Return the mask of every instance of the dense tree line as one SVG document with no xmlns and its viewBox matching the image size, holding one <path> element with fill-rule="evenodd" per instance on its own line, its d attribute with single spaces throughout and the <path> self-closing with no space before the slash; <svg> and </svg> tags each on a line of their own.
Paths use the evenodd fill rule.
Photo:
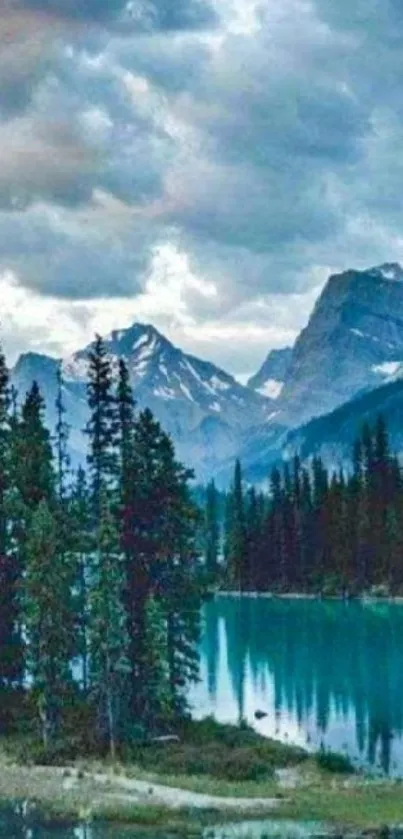
<svg viewBox="0 0 403 839">
<path fill-rule="evenodd" d="M 380 586 L 393 593 L 403 588 L 403 476 L 398 460 L 391 452 L 385 423 L 381 416 L 373 429 L 365 425 L 354 446 L 350 473 L 328 471 L 318 455 L 309 465 L 302 465 L 298 456 L 273 470 L 270 479 L 270 491 L 264 494 L 243 485 L 240 462 L 236 463 L 232 487 L 227 495 L 225 520 L 221 525 L 221 541 L 224 562 L 219 565 L 225 584 L 235 589 L 247 591 L 289 591 L 333 593 L 352 595 Z M 220 523 L 214 514 L 216 489 L 210 485 L 205 523 L 207 545 L 217 544 L 215 533 Z M 216 562 L 220 553 L 218 549 L 215 554 Z"/>
<path fill-rule="evenodd" d="M 86 720 L 85 739 L 108 748 L 113 756 L 122 743 L 172 722 L 186 712 L 188 682 L 197 678 L 198 664 L 197 647 L 202 589 L 196 545 L 198 513 L 189 488 L 192 474 L 177 461 L 172 443 L 150 411 L 136 412 L 125 362 L 120 360 L 117 378 L 101 338 L 97 337 L 89 356 L 87 396 L 89 409 L 87 470 L 80 468 L 76 474 L 70 469 L 62 371 L 58 375 L 55 433 L 52 437 L 44 422 L 44 402 L 36 382 L 21 400 L 11 390 L 4 356 L 0 352 L 0 690 L 5 694 L 20 692 L 28 701 L 45 749 L 50 751 L 62 736 L 68 711 L 78 702 Z"/>
</svg>

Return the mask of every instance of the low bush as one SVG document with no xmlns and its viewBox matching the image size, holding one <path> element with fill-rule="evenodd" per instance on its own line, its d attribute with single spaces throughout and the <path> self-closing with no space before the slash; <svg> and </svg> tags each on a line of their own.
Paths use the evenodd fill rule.
<svg viewBox="0 0 403 839">
<path fill-rule="evenodd" d="M 320 768 L 332 773 L 347 774 L 351 774 L 355 771 L 353 765 L 348 757 L 332 751 L 321 750 L 316 756 L 316 762 Z"/>
<path fill-rule="evenodd" d="M 236 781 L 257 781 L 272 778 L 275 768 L 293 765 L 306 759 L 308 755 L 303 749 L 288 746 L 261 736 L 244 723 L 239 726 L 219 724 L 212 719 L 208 718 L 198 722 L 184 722 L 176 731 L 180 739 L 178 743 L 152 744 L 146 746 L 133 744 L 127 758 L 147 771 L 168 775 L 185 775 L 210 776 L 221 780 Z"/>
</svg>

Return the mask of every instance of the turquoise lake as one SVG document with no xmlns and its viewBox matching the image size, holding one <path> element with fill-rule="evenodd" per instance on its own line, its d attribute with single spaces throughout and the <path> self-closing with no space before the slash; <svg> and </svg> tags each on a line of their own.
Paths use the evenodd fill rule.
<svg viewBox="0 0 403 839">
<path fill-rule="evenodd" d="M 201 646 L 201 681 L 191 693 L 195 717 L 214 715 L 218 721 L 236 722 L 244 718 L 263 734 L 311 749 L 323 748 L 336 750 L 349 755 L 354 762 L 376 773 L 403 777 L 403 606 L 399 604 L 350 602 L 301 599 L 273 599 L 262 597 L 242 597 L 220 596 L 205 605 L 203 612 L 203 634 Z M 260 721 L 255 719 L 255 711 L 263 711 L 268 715 Z"/>
</svg>

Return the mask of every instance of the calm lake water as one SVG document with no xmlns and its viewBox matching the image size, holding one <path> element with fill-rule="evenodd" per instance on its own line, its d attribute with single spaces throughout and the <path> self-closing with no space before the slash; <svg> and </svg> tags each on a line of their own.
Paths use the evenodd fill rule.
<svg viewBox="0 0 403 839">
<path fill-rule="evenodd" d="M 220 721 L 236 722 L 243 718 L 252 723 L 261 733 L 312 749 L 323 746 L 349 755 L 355 762 L 378 773 L 403 776 L 403 605 L 381 603 L 369 604 L 306 600 L 279 600 L 260 597 L 253 598 L 219 597 L 204 606 L 201 671 L 202 681 L 191 693 L 195 717 L 213 715 Z M 254 716 L 256 710 L 264 711 L 268 716 L 258 722 Z"/>
<path fill-rule="evenodd" d="M 159 834 L 154 836 L 151 831 L 142 832 L 126 826 L 110 825 L 80 825 L 62 826 L 55 824 L 43 824 L 35 813 L 27 812 L 24 805 L 10 805 L 6 807 L 0 807 L 0 839 L 170 839 L 168 834 Z"/>
<path fill-rule="evenodd" d="M 128 826 L 110 825 L 82 825 L 72 826 L 44 825 L 33 812 L 27 813 L 24 805 L 10 805 L 6 807 L 0 807 L 0 833 L 1 839 L 170 839 L 170 834 L 162 830 L 157 834 L 152 831 L 141 832 Z M 257 822 L 246 821 L 241 824 L 219 826 L 200 831 L 200 839 L 270 839 L 315 839 L 315 837 L 322 839 L 326 832 L 321 824 L 309 823 L 303 823 L 283 821 Z M 389 839 L 403 839 L 400 835 Z M 192 831 L 192 839 L 196 836 Z"/>
</svg>

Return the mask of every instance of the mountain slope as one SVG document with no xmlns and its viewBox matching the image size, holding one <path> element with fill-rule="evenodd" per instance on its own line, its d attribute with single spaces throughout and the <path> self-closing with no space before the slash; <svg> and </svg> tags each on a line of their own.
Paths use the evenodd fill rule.
<svg viewBox="0 0 403 839">
<path fill-rule="evenodd" d="M 329 467 L 339 468 L 350 464 L 353 444 L 365 422 L 373 426 L 379 415 L 383 416 L 387 423 L 392 451 L 398 454 L 403 453 L 403 379 L 375 389 L 359 396 L 330 413 L 310 421 L 304 426 L 289 432 L 283 442 L 282 456 L 288 458 L 298 452 L 304 461 L 315 455 L 320 455 Z"/>
<path fill-rule="evenodd" d="M 403 271 L 397 264 L 387 264 L 367 271 L 351 271 L 331 276 L 315 307 L 307 326 L 301 333 L 295 345 L 283 389 L 277 405 L 281 412 L 281 422 L 287 425 L 299 425 L 313 417 L 329 412 L 364 389 L 372 389 L 383 383 L 386 377 L 397 371 L 403 360 Z"/>
<path fill-rule="evenodd" d="M 257 373 L 248 380 L 247 386 L 256 391 L 270 398 L 277 399 L 280 395 L 286 379 L 292 358 L 293 353 L 293 349 L 288 347 L 283 349 L 271 350 Z"/>
<path fill-rule="evenodd" d="M 237 454 L 244 434 L 253 426 L 263 423 L 270 412 L 271 401 L 241 385 L 230 375 L 214 365 L 182 352 L 150 325 L 135 324 L 128 329 L 113 332 L 104 342 L 116 371 L 120 357 L 126 360 L 138 408 L 150 407 L 174 440 L 180 456 L 196 469 L 199 478 L 209 477 L 219 461 Z M 89 346 L 62 361 L 67 418 L 72 428 L 72 446 L 78 457 L 85 449 L 85 441 L 82 431 L 87 421 L 86 390 Z M 47 408 L 47 422 L 54 427 L 54 405 L 56 393 L 57 360 L 29 353 L 20 358 L 11 374 L 13 382 L 20 392 L 25 393 L 35 377 L 45 397 Z"/>
<path fill-rule="evenodd" d="M 245 478 L 252 483 L 262 484 L 267 483 L 271 469 L 298 454 L 303 462 L 308 463 L 314 455 L 319 455 L 330 469 L 348 469 L 351 464 L 351 456 L 354 442 L 361 430 L 364 423 L 374 426 L 379 415 L 383 416 L 387 423 L 392 451 L 399 455 L 403 455 L 403 380 L 397 380 L 357 396 L 331 412 L 311 420 L 307 423 L 291 430 L 273 423 L 253 435 L 240 452 Z M 230 463 L 220 476 L 223 484 L 229 481 Z"/>
</svg>

